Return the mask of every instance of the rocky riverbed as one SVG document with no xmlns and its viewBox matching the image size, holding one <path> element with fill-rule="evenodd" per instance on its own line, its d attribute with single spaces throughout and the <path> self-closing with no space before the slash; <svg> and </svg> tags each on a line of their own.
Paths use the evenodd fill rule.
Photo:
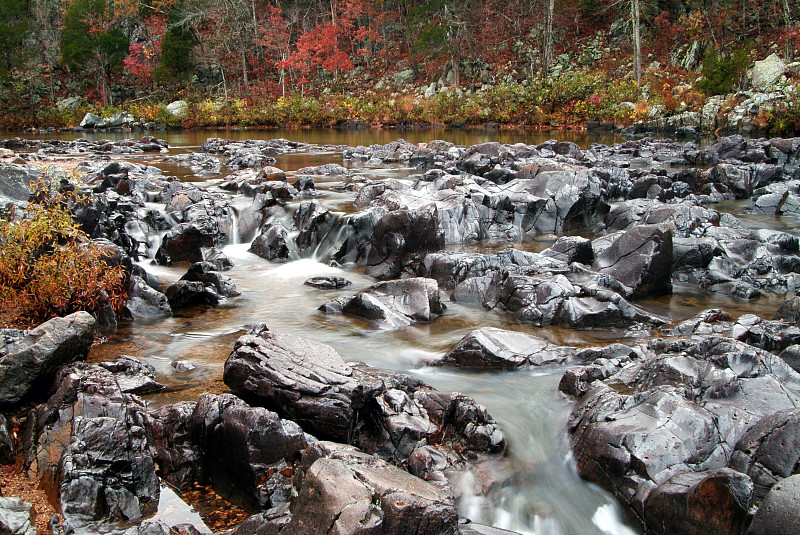
<svg viewBox="0 0 800 535">
<path fill-rule="evenodd" d="M 74 216 L 91 238 L 107 245 L 130 271 L 128 304 L 119 315 L 77 313 L 26 331 L 3 330 L 0 351 L 0 458 L 42 487 L 61 516 L 53 520 L 53 532 L 150 534 L 198 530 L 153 518 L 164 483 L 180 491 L 202 483 L 251 515 L 234 533 L 503 533 L 502 528 L 469 523 L 460 506 L 472 496 L 496 491 L 517 477 L 512 444 L 489 410 L 467 395 L 435 389 L 416 375 L 366 364 L 308 336 L 274 329 L 269 314 L 253 325 L 236 325 L 221 374 L 226 390 L 176 402 L 160 397 L 162 372 L 147 361 L 120 354 L 87 365 L 94 334 L 137 323 L 151 324 L 238 307 L 251 289 L 238 286 L 223 246 L 237 242 L 271 265 L 311 258 L 326 265 L 351 267 L 356 284 L 337 273 L 306 281 L 319 290 L 318 317 L 353 322 L 365 331 L 394 333 L 453 320 L 453 310 L 478 313 L 475 329 L 424 364 L 434 369 L 453 368 L 502 375 L 525 369 L 556 370 L 572 412 L 561 433 L 568 436 L 576 473 L 615 495 L 634 528 L 650 533 L 790 533 L 797 529 L 800 375 L 800 297 L 800 241 L 793 231 L 800 206 L 800 138 L 766 140 L 731 136 L 704 146 L 647 138 L 609 146 L 550 141 L 536 145 L 486 143 L 465 147 L 439 140 L 416 145 L 401 140 L 369 147 L 325 148 L 341 160 L 290 172 L 274 167 L 277 156 L 321 148 L 284 140 L 209 140 L 196 152 L 171 153 L 167 142 L 153 138 L 123 142 L 0 141 L 15 152 L 0 165 L 0 209 L 23 208 L 37 179 L 79 192 Z M 723 309 L 695 310 L 688 316 L 652 304 L 678 287 L 736 302 L 736 315 Z M 74 167 L 81 180 L 41 167 L 53 154 L 95 154 Z M 204 183 L 176 180 L 157 167 L 162 160 L 190 168 Z M 597 342 L 570 344 L 545 336 L 549 329 L 597 335 Z M 748 218 L 766 215 L 784 223 L 784 230 L 754 226 Z M 180 280 L 158 281 L 159 265 L 181 270 Z M 784 303 L 767 314 L 746 314 L 765 302 Z M 512 319 L 515 329 L 493 326 L 497 313 Z M 170 366 L 187 372 L 193 364 L 177 358 Z M 390 169 L 382 180 L 358 171 Z M 30 533 L 23 520 L 13 533 Z M 545 247 L 528 246 L 546 236 Z"/>
</svg>

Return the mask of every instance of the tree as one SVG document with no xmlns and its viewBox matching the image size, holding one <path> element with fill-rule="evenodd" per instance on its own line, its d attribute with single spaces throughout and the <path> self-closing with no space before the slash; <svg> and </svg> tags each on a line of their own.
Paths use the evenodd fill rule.
<svg viewBox="0 0 800 535">
<path fill-rule="evenodd" d="M 632 35 L 634 48 L 634 74 L 637 85 L 641 85 L 641 45 L 640 22 L 640 11 L 639 0 L 631 0 Z"/>
<path fill-rule="evenodd" d="M 113 81 L 123 70 L 123 61 L 129 49 L 129 40 L 114 22 L 112 16 L 104 0 L 75 0 L 64 9 L 64 27 L 62 37 L 62 51 L 63 59 L 70 71 L 75 74 L 83 74 L 95 79 L 95 85 L 99 90 L 104 101 L 108 103 L 112 102 L 111 86 Z"/>
<path fill-rule="evenodd" d="M 161 41 L 161 53 L 160 62 L 154 74 L 157 83 L 180 83 L 190 79 L 195 69 L 195 65 L 192 56 L 197 41 L 191 32 L 175 25 L 169 26 Z"/>
<path fill-rule="evenodd" d="M 0 80 L 7 79 L 12 69 L 18 66 L 24 53 L 23 41 L 28 35 L 32 25 L 32 21 L 25 0 L 0 0 Z"/>
</svg>

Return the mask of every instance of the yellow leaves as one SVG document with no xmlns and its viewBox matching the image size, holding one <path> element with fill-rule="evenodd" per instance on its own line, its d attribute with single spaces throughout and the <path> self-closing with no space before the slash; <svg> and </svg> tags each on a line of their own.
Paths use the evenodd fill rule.
<svg viewBox="0 0 800 535">
<path fill-rule="evenodd" d="M 54 317 L 82 310 L 93 313 L 108 304 L 118 310 L 124 305 L 126 296 L 125 285 L 128 276 L 123 267 L 109 264 L 107 251 L 94 245 L 75 225 L 70 214 L 56 202 L 46 206 L 30 204 L 23 218 L 12 221 L 6 219 L 0 220 L 0 312 L 0 326 L 28 327 Z"/>
</svg>

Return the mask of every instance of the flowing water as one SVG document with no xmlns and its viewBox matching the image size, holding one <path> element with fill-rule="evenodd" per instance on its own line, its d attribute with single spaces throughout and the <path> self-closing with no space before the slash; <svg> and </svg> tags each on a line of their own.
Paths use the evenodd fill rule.
<svg viewBox="0 0 800 535">
<path fill-rule="evenodd" d="M 606 344 L 624 338 L 624 333 L 601 330 L 540 329 L 518 324 L 509 314 L 449 302 L 445 315 L 428 324 L 418 324 L 395 330 L 377 330 L 356 319 L 322 314 L 316 308 L 327 300 L 375 283 L 356 267 L 330 267 L 307 257 L 282 264 L 268 262 L 248 252 L 248 243 L 232 243 L 223 249 L 236 265 L 228 274 L 243 294 L 218 307 L 182 311 L 172 318 L 121 325 L 108 335 L 108 342 L 95 348 L 92 359 L 112 358 L 121 353 L 132 354 L 154 365 L 168 392 L 147 398 L 151 406 L 196 398 L 199 391 L 221 389 L 222 367 L 236 339 L 251 325 L 265 322 L 271 330 L 289 332 L 332 345 L 346 360 L 356 360 L 418 376 L 439 390 L 460 391 L 485 405 L 507 435 L 513 473 L 507 485 L 491 490 L 486 497 L 466 497 L 459 504 L 463 517 L 527 534 L 550 535 L 638 534 L 639 527 L 624 522 L 621 509 L 611 494 L 579 479 L 568 445 L 566 423 L 572 403 L 556 389 L 565 367 L 507 371 L 477 372 L 425 367 L 425 362 L 448 351 L 459 339 L 477 327 L 492 326 L 525 331 L 562 345 L 585 346 Z M 536 143 L 552 137 L 546 134 L 500 130 L 419 130 L 337 131 L 287 130 L 283 131 L 186 132 L 159 134 L 175 146 L 174 152 L 195 150 L 208 137 L 262 138 L 281 137 L 318 144 L 348 145 L 385 143 L 400 137 L 416 142 L 443 138 L 466 146 L 485 141 Z M 680 321 L 714 305 L 727 309 L 735 316 L 752 311 L 770 318 L 781 301 L 776 296 L 748 304 L 729 299 L 719 299 L 679 285 L 673 295 L 643 302 L 647 308 Z M 342 162 L 340 148 L 321 153 L 299 153 L 279 157 L 277 166 L 289 171 L 308 165 Z M 316 181 L 320 200 L 335 211 L 352 211 L 352 195 L 331 191 L 332 181 Z M 343 290 L 323 291 L 302 284 L 307 278 L 318 275 L 342 275 L 354 283 Z M 164 268 L 145 260 L 142 265 L 166 285 L 184 274 L 186 266 Z M 372 170 L 358 168 L 357 172 L 377 180 L 387 176 L 412 178 L 419 172 L 408 169 Z M 546 248 L 553 239 L 551 235 L 520 246 L 530 250 Z M 780 227 L 784 224 L 763 218 L 747 218 L 748 225 Z M 171 364 L 184 360 L 195 367 L 189 372 L 177 372 Z M 170 175 L 178 171 L 150 157 L 147 162 L 161 167 Z M 585 147 L 595 140 L 575 135 L 570 139 Z M 203 181 L 182 171 L 184 180 Z M 741 204 L 729 207 L 730 211 L 741 212 Z"/>
</svg>

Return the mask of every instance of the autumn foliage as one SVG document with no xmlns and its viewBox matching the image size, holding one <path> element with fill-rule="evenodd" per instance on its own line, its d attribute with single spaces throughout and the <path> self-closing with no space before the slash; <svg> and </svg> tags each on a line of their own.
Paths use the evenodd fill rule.
<svg viewBox="0 0 800 535">
<path fill-rule="evenodd" d="M 125 283 L 128 275 L 122 266 L 111 264 L 109 251 L 91 242 L 85 234 L 77 228 L 70 213 L 63 205 L 63 198 L 59 197 L 43 202 L 29 204 L 24 213 L 0 218 L 0 312 L 0 326 L 23 328 L 38 324 L 51 318 L 83 310 L 94 313 L 109 305 L 118 311 L 124 304 L 126 298 Z"/>
</svg>

